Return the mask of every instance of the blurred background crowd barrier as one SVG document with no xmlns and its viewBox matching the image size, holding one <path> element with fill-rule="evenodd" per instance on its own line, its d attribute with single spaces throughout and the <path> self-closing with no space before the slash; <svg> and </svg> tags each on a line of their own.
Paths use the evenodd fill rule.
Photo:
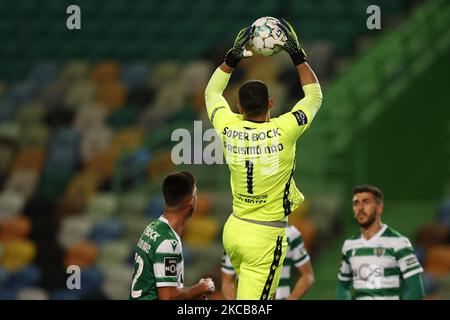
<svg viewBox="0 0 450 320">
<path fill-rule="evenodd" d="M 203 120 L 203 129 L 211 128 L 204 109 L 203 91 L 212 72 L 221 62 L 237 31 L 261 16 L 286 17 L 296 28 L 323 87 L 324 103 L 311 129 L 299 140 L 295 180 L 307 199 L 304 206 L 290 216 L 290 222 L 301 230 L 316 273 L 316 282 L 307 299 L 333 299 L 342 240 L 358 230 L 351 217 L 351 190 L 354 185 L 369 183 L 379 186 L 386 194 L 384 221 L 412 239 L 425 271 L 425 283 L 428 299 L 450 299 L 450 121 L 448 79 L 450 68 L 450 6 L 446 0 L 413 1 L 409 0 L 298 0 L 245 2 L 238 0 L 218 2 L 207 0 L 188 1 L 168 0 L 124 1 L 0 0 L 0 223 L 0 299 L 127 299 L 129 294 L 135 244 L 146 225 L 163 213 L 163 201 L 159 186 L 168 172 L 184 169 L 194 172 L 198 179 L 199 200 L 197 213 L 189 222 L 183 238 L 185 261 L 185 284 L 190 285 L 203 276 L 213 276 L 219 289 L 222 227 L 232 209 L 227 165 L 174 165 L 171 160 L 171 131 L 181 127 L 193 132 L 195 120 Z M 275 101 L 274 115 L 288 111 L 302 95 L 296 72 L 287 56 L 283 53 L 271 58 L 255 57 L 242 62 L 233 74 L 225 95 L 232 108 L 236 106 L 238 88 L 245 80 L 257 78 L 266 82 Z M 79 265 L 82 270 L 82 290 L 67 290 L 67 265 Z M 381 30 L 368 30 L 366 8 L 372 4 L 380 5 L 382 17 Z M 81 8 L 81 30 L 68 30 L 66 8 L 73 3 Z M 219 291 L 211 299 L 222 297 Z"/>
</svg>

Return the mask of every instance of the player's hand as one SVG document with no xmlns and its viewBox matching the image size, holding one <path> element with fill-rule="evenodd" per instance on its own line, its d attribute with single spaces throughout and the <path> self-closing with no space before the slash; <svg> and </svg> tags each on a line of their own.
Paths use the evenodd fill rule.
<svg viewBox="0 0 450 320">
<path fill-rule="evenodd" d="M 287 52 L 290 56 L 296 66 L 306 61 L 306 54 L 303 49 L 299 42 L 298 38 L 294 29 L 290 23 L 286 20 L 281 18 L 279 21 L 278 26 L 283 32 L 287 36 L 287 40 L 282 49 Z"/>
<path fill-rule="evenodd" d="M 215 285 L 212 279 L 210 278 L 202 278 L 204 279 L 200 279 L 199 284 L 204 284 L 206 286 L 208 294 L 209 293 L 213 293 L 215 290 Z"/>
<path fill-rule="evenodd" d="M 235 68 L 239 62 L 242 58 L 251 56 L 253 53 L 250 51 L 245 49 L 245 45 L 247 44 L 250 39 L 253 32 L 254 27 L 248 26 L 250 27 L 243 28 L 238 34 L 235 39 L 233 46 L 227 53 L 225 57 L 225 62 L 230 68 Z"/>
</svg>

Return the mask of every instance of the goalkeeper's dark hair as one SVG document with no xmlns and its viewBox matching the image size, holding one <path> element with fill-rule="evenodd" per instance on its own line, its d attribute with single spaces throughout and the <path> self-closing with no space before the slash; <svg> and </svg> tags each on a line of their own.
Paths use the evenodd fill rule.
<svg viewBox="0 0 450 320">
<path fill-rule="evenodd" d="M 258 80 L 252 80 L 248 81 L 241 86 L 239 90 L 239 101 L 247 116 L 258 116 L 266 113 L 268 109 L 269 101 L 269 97 L 267 85 L 263 82 Z"/>
<path fill-rule="evenodd" d="M 177 205 L 181 203 L 186 197 L 191 196 L 194 189 L 196 183 L 196 179 L 193 174 L 187 171 L 183 171 L 170 174 L 165 178 L 163 182 L 162 189 L 166 205 L 172 207 Z"/>
<path fill-rule="evenodd" d="M 384 196 L 381 190 L 378 188 L 374 186 L 368 185 L 361 185 L 363 186 L 358 186 L 354 188 L 353 189 L 353 197 L 355 194 L 367 192 L 373 194 L 377 203 L 384 203 Z"/>
</svg>

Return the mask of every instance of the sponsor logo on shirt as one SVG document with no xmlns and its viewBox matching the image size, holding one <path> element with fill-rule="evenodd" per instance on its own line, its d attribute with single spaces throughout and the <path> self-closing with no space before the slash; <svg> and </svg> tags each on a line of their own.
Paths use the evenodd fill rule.
<svg viewBox="0 0 450 320">
<path fill-rule="evenodd" d="M 164 257 L 164 262 L 165 276 L 177 276 L 177 258 L 168 257 Z"/>
<path fill-rule="evenodd" d="M 410 266 L 415 264 L 419 262 L 417 261 L 416 257 L 411 257 L 407 259 L 406 258 L 405 262 L 407 266 Z"/>
<path fill-rule="evenodd" d="M 308 122 L 306 114 L 303 111 L 299 110 L 291 113 L 295 116 L 295 117 L 298 124 L 300 126 L 307 124 Z"/>
</svg>

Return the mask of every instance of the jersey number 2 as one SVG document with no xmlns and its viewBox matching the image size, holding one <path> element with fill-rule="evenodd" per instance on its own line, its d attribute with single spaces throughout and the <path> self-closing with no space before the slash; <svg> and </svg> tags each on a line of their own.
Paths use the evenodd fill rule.
<svg viewBox="0 0 450 320">
<path fill-rule="evenodd" d="M 144 265 L 144 262 L 142 258 L 136 253 L 135 256 L 135 261 L 138 265 L 138 268 L 132 282 L 131 294 L 132 298 L 139 298 L 142 294 L 142 290 L 134 290 L 134 287 L 138 279 L 142 273 Z"/>
</svg>

